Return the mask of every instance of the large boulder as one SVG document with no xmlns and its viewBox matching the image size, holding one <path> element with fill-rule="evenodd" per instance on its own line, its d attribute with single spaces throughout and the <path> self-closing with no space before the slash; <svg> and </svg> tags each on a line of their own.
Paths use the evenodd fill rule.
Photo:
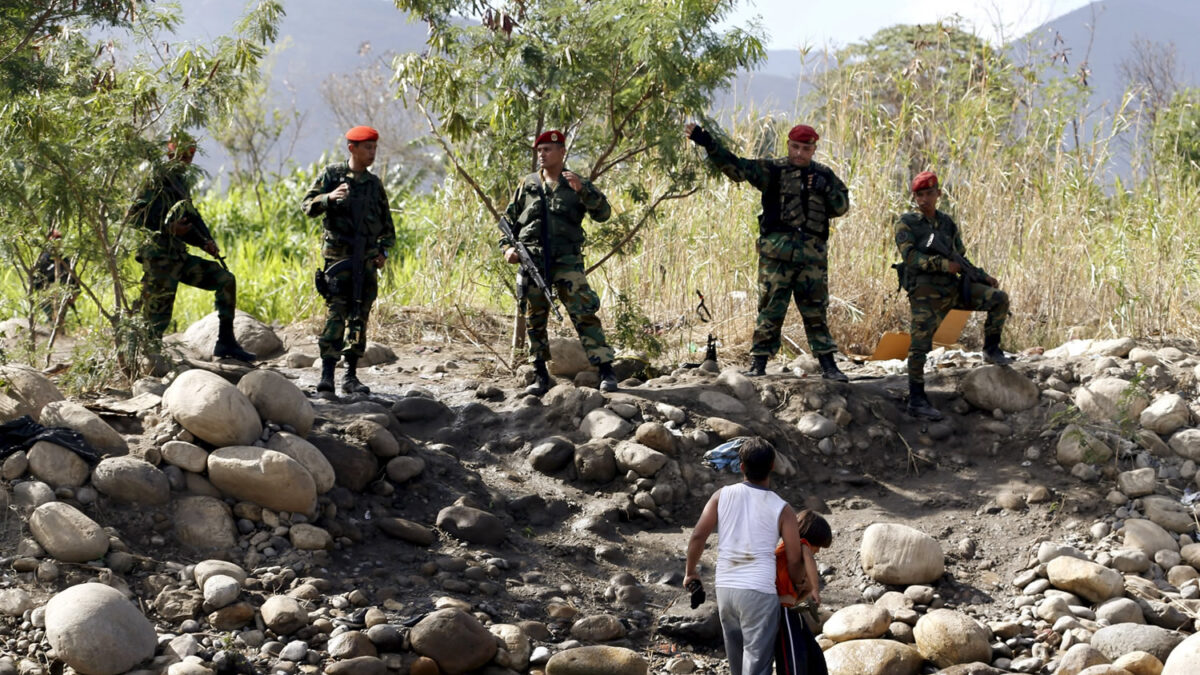
<svg viewBox="0 0 1200 675">
<path fill-rule="evenodd" d="M 199 369 L 184 372 L 174 380 L 163 395 L 163 406 L 179 424 L 197 437 L 217 447 L 250 445 L 261 436 L 262 427 L 259 415 L 253 404 L 237 387 L 218 375 Z"/>
<path fill-rule="evenodd" d="M 314 418 L 313 407 L 303 392 L 287 378 L 275 371 L 260 369 L 251 372 L 240 379 L 237 385 L 238 390 L 247 396 L 263 420 L 292 427 L 299 436 L 306 436 L 311 429 Z"/>
<path fill-rule="evenodd" d="M 97 583 L 84 583 L 67 588 L 53 597 L 46 605 L 45 618 L 46 639 L 54 649 L 56 657 L 82 675 L 114 675 L 131 670 L 135 665 L 154 656 L 157 643 L 157 637 L 153 625 L 120 591 L 108 585 Z"/>
<path fill-rule="evenodd" d="M 650 477 L 656 474 L 669 461 L 669 457 L 665 454 L 635 442 L 624 442 L 617 445 L 615 453 L 615 460 L 618 468 L 622 471 L 633 471 L 643 477 Z"/>
<path fill-rule="evenodd" d="M 312 476 L 318 494 L 323 494 L 333 488 L 336 480 L 336 475 L 333 467 L 324 454 L 315 446 L 298 435 L 288 432 L 280 432 L 271 436 L 267 443 L 267 448 L 284 454 L 300 463 Z"/>
<path fill-rule="evenodd" d="M 231 549 L 235 545 L 237 532 L 230 507 L 221 500 L 210 496 L 187 496 L 174 500 L 174 527 L 175 535 L 179 542 L 188 547 L 202 551 Z"/>
<path fill-rule="evenodd" d="M 316 486 L 310 473 L 297 461 L 280 452 L 251 446 L 222 447 L 210 454 L 208 462 L 209 480 L 222 492 L 238 499 L 252 502 L 273 510 L 311 514 L 315 506 L 316 498 Z"/>
<path fill-rule="evenodd" d="M 1113 455 L 1112 449 L 1106 444 L 1081 427 L 1073 424 L 1066 426 L 1060 434 L 1056 449 L 1056 457 L 1059 464 L 1065 468 L 1069 469 L 1080 463 L 1098 465 L 1108 461 Z"/>
<path fill-rule="evenodd" d="M 60 502 L 50 502 L 37 507 L 29 517 L 28 525 L 33 537 L 44 550 L 56 559 L 65 562 L 85 562 L 103 557 L 108 550 L 109 543 L 108 536 L 98 524 L 73 506 Z"/>
<path fill-rule="evenodd" d="M 836 643 L 852 640 L 881 638 L 887 631 L 891 620 L 891 612 L 884 608 L 869 604 L 855 604 L 843 608 L 835 612 L 822 626 L 822 631 L 827 638 Z"/>
<path fill-rule="evenodd" d="M 912 646 L 891 640 L 878 639 L 849 640 L 835 645 L 824 652 L 829 675 L 915 675 L 921 671 L 922 655 Z"/>
<path fill-rule="evenodd" d="M 991 662 L 991 651 L 989 630 L 967 615 L 948 609 L 934 609 L 919 619 L 913 630 L 917 648 L 922 656 L 942 669 L 953 665 L 978 661 Z"/>
<path fill-rule="evenodd" d="M 0 394 L 10 400 L 14 405 L 6 406 L 6 417 L 13 419 L 24 414 L 39 422 L 42 411 L 49 402 L 65 400 L 63 396 L 54 384 L 37 370 L 25 365 L 10 364 L 0 366 Z"/>
<path fill-rule="evenodd" d="M 92 472 L 92 483 L 101 492 L 113 499 L 122 502 L 149 505 L 165 504 L 170 498 L 170 485 L 166 474 L 150 463 L 136 457 L 123 456 L 107 458 L 101 461 Z"/>
<path fill-rule="evenodd" d="M 990 365 L 972 369 L 964 378 L 961 385 L 963 396 L 971 404 L 986 411 L 998 409 L 1009 413 L 1022 411 L 1033 407 L 1038 403 L 1040 392 L 1036 384 L 1023 374 L 1012 368 Z"/>
<path fill-rule="evenodd" d="M 233 326 L 236 339 L 243 348 L 253 353 L 260 359 L 271 357 L 283 352 L 283 343 L 270 327 L 241 310 L 236 312 Z M 215 311 L 189 326 L 183 335 L 184 342 L 196 353 L 205 356 L 211 355 L 218 336 L 219 319 Z"/>
<path fill-rule="evenodd" d="M 891 523 L 877 523 L 868 527 L 864 533 L 860 549 L 860 559 L 864 572 L 878 583 L 904 585 L 931 583 L 941 577 L 944 572 L 944 554 L 937 540 L 913 528 L 904 525 Z"/>
<path fill-rule="evenodd" d="M 1055 587 L 1075 594 L 1093 603 L 1101 603 L 1111 598 L 1120 597 L 1124 592 L 1124 579 L 1120 573 L 1097 563 L 1068 556 L 1060 556 L 1050 561 L 1047 567 L 1047 577 Z"/>
<path fill-rule="evenodd" d="M 1177 455 L 1185 459 L 1189 459 L 1196 462 L 1200 462 L 1200 429 L 1194 428 L 1189 428 L 1178 431 L 1171 436 L 1168 442 L 1169 447 Z"/>
<path fill-rule="evenodd" d="M 1074 397 L 1074 403 L 1087 418 L 1094 422 L 1114 422 L 1139 420 L 1142 411 L 1149 405 L 1146 398 L 1139 390 L 1130 390 L 1132 383 L 1126 380 L 1110 377 L 1102 377 L 1090 381 L 1087 385 L 1077 388 Z"/>
<path fill-rule="evenodd" d="M 129 451 L 128 444 L 122 436 L 96 414 L 79 404 L 66 400 L 47 403 L 41 413 L 40 423 L 47 427 L 65 427 L 78 431 L 91 446 L 104 454 L 113 455 L 126 455 Z"/>
<path fill-rule="evenodd" d="M 1188 424 L 1191 415 L 1186 400 L 1177 394 L 1169 393 L 1160 396 L 1149 406 L 1140 413 L 1140 424 L 1144 428 L 1163 435 L 1169 435 Z"/>
<path fill-rule="evenodd" d="M 1195 633 L 1185 639 L 1173 649 L 1165 662 L 1161 675 L 1194 675 L 1196 664 L 1200 663 L 1200 633 Z"/>
<path fill-rule="evenodd" d="M 460 609 L 448 608 L 433 612 L 412 627 L 409 637 L 413 651 L 434 660 L 443 674 L 457 675 L 479 669 L 493 659 L 498 649 L 497 641 L 486 628 L 472 615 Z"/>
<path fill-rule="evenodd" d="M 1104 627 L 1098 630 L 1092 637 L 1090 644 L 1112 661 L 1125 654 L 1136 651 L 1144 651 L 1153 655 L 1161 661 L 1166 661 L 1168 656 L 1183 640 L 1184 636 L 1178 632 L 1157 626 L 1132 623 L 1123 623 Z"/>
<path fill-rule="evenodd" d="M 602 440 L 589 442 L 577 447 L 574 454 L 574 461 L 577 475 L 580 480 L 598 483 L 607 483 L 615 478 L 617 468 L 614 451 L 611 442 L 606 442 Z"/>
<path fill-rule="evenodd" d="M 638 654 L 629 648 L 600 645 L 594 645 L 567 649 L 552 656 L 546 664 L 545 671 L 546 675 L 645 675 L 648 671 L 648 663 Z"/>
<path fill-rule="evenodd" d="M 1148 495 L 1143 498 L 1143 511 L 1147 519 L 1155 523 L 1169 532 L 1182 533 L 1191 533 L 1195 527 L 1195 516 L 1191 507 L 1183 504 L 1175 498 L 1158 495 Z"/>
<path fill-rule="evenodd" d="M 1178 552 L 1179 548 L 1178 542 L 1163 528 L 1150 520 L 1142 519 L 1129 519 L 1124 522 L 1123 531 L 1123 547 L 1129 549 L 1138 549 L 1145 553 L 1149 558 L 1153 558 L 1158 551 L 1163 550 Z"/>
<path fill-rule="evenodd" d="M 497 545 L 505 539 L 507 533 L 502 521 L 490 513 L 463 504 L 454 504 L 439 511 L 436 521 L 437 527 L 458 538 L 473 544 L 488 545 Z"/>
<path fill-rule="evenodd" d="M 28 470 L 35 477 L 54 487 L 80 487 L 86 482 L 90 473 L 90 469 L 85 461 L 69 449 L 47 441 L 38 441 L 27 452 Z"/>
</svg>

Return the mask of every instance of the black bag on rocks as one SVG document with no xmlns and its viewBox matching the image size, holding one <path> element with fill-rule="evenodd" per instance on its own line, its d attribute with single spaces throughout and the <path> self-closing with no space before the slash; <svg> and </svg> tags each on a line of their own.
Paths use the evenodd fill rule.
<svg viewBox="0 0 1200 675">
<path fill-rule="evenodd" d="M 102 457 L 88 443 L 81 434 L 72 429 L 60 427 L 48 428 L 39 424 L 27 415 L 0 425 L 0 460 L 19 451 L 27 449 L 39 441 L 46 441 L 67 448 L 85 460 L 90 465 L 96 465 Z"/>
</svg>

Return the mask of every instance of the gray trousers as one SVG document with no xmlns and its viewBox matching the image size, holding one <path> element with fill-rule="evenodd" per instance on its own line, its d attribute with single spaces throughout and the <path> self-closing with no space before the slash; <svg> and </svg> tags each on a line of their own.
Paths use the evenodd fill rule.
<svg viewBox="0 0 1200 675">
<path fill-rule="evenodd" d="M 771 675 L 774 652 L 774 641 L 777 636 L 779 620 L 779 600 L 777 594 L 740 589 L 717 587 L 716 592 L 719 618 L 721 623 L 729 668 L 732 675 Z"/>
</svg>

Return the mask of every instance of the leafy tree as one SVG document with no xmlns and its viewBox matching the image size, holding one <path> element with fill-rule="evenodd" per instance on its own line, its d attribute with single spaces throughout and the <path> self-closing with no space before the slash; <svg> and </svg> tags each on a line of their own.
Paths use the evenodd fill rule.
<svg viewBox="0 0 1200 675">
<path fill-rule="evenodd" d="M 236 27 L 236 35 L 217 39 L 212 45 L 185 45 L 162 40 L 179 21 L 173 12 L 147 0 L 15 0 L 0 9 L 0 113 L 0 253 L 14 267 L 27 271 L 51 228 L 63 233 L 62 254 L 73 262 L 84 293 L 123 344 L 129 333 L 131 267 L 127 261 L 138 237 L 123 217 L 134 187 L 163 156 L 161 139 L 176 131 L 198 127 L 229 108 L 255 80 L 259 63 L 283 10 L 278 0 L 256 0 Z M 35 303 L 29 300 L 24 308 L 32 325 Z M 125 49 L 116 38 L 128 36 L 134 46 Z"/>
</svg>

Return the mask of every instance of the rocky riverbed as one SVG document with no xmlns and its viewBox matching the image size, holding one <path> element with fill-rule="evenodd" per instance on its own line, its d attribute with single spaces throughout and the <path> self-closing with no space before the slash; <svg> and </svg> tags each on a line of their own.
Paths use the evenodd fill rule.
<svg viewBox="0 0 1200 675">
<path fill-rule="evenodd" d="M 1196 543 L 1200 448 L 1200 359 L 1194 344 L 1084 339 L 1021 357 L 1011 369 L 984 365 L 971 353 L 939 352 L 929 391 L 948 419 L 928 424 L 903 415 L 904 380 L 893 364 L 844 363 L 850 384 L 823 382 L 806 356 L 752 380 L 727 363 L 649 373 L 639 360 L 619 360 L 620 391 L 604 395 L 572 340 L 554 341 L 556 386 L 541 400 L 520 395 L 528 373 L 499 377 L 489 352 L 451 343 L 372 344 L 364 377 L 373 394 L 317 398 L 312 340 L 276 332 L 240 314 L 238 337 L 249 349 L 273 356 L 255 369 L 184 359 L 166 375 L 90 400 L 66 401 L 51 378 L 25 365 L 0 366 L 0 422 L 27 416 L 44 427 L 73 429 L 98 456 L 92 459 L 45 439 L 0 458 L 0 675 L 11 673 L 355 673 L 726 673 L 713 602 L 692 610 L 680 586 L 685 540 L 708 495 L 738 477 L 703 463 L 704 452 L 739 436 L 762 435 L 781 449 L 772 485 L 793 504 L 821 510 L 835 529 L 834 547 L 817 555 L 824 586 L 818 636 L 833 674 L 1036 673 L 1132 675 L 1200 673 L 1200 543 Z M 211 341 L 201 321 L 179 337 L 182 353 Z M 711 586 L 711 545 L 704 577 Z"/>
</svg>

